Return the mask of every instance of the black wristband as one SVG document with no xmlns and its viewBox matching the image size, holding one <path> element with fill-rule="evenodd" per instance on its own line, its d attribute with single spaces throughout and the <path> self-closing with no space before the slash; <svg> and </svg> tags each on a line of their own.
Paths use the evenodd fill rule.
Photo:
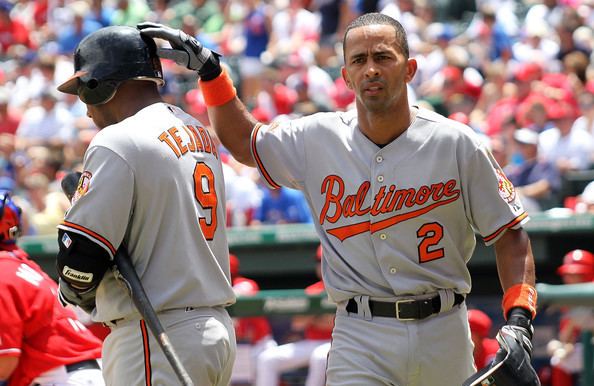
<svg viewBox="0 0 594 386">
<path fill-rule="evenodd" d="M 507 324 L 521 327 L 525 328 L 528 332 L 532 332 L 531 325 L 531 315 L 530 311 L 520 307 L 514 307 L 509 311 L 508 315 Z"/>
<path fill-rule="evenodd" d="M 198 71 L 198 75 L 202 81 L 208 81 L 214 79 L 220 75 L 222 71 L 222 67 L 221 67 L 219 58 L 221 55 L 215 52 L 211 52 L 211 54 L 208 59 L 204 64 Z"/>
</svg>

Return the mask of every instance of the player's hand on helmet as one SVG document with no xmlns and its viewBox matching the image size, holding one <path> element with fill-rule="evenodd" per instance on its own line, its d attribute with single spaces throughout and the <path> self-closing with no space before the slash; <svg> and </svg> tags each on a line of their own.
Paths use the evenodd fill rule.
<svg viewBox="0 0 594 386">
<path fill-rule="evenodd" d="M 59 278 L 58 286 L 59 284 L 58 298 L 60 302 L 64 307 L 68 304 L 79 306 L 87 313 L 91 313 L 95 306 L 95 299 L 98 285 L 96 285 L 83 289 L 79 289 L 73 286 L 63 279 Z"/>
<path fill-rule="evenodd" d="M 191 70 L 197 71 L 200 78 L 204 81 L 212 80 L 218 76 L 222 71 L 219 58 L 221 55 L 206 48 L 198 40 L 182 31 L 160 24 L 149 22 L 145 22 L 137 25 L 137 27 L 143 35 L 153 38 L 157 38 L 165 40 L 169 42 L 172 48 L 171 49 L 159 48 L 157 52 L 160 57 L 173 60 L 178 64 L 186 67 Z"/>
</svg>

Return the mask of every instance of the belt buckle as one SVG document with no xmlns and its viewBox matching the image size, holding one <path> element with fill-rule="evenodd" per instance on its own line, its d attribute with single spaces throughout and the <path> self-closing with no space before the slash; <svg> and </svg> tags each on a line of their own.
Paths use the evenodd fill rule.
<svg viewBox="0 0 594 386">
<path fill-rule="evenodd" d="M 405 299 L 401 300 L 397 300 L 395 304 L 396 318 L 401 321 L 413 321 L 417 319 L 415 318 L 402 318 L 400 317 L 399 308 L 400 304 L 405 304 L 414 303 L 417 301 L 414 299 Z"/>
</svg>

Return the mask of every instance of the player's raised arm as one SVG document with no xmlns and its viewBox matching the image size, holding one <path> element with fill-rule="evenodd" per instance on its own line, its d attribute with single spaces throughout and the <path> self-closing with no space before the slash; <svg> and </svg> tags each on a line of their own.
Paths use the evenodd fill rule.
<svg viewBox="0 0 594 386">
<path fill-rule="evenodd" d="M 241 101 L 237 98 L 235 89 L 229 76 L 221 67 L 219 59 L 220 55 L 204 47 L 199 41 L 180 30 L 175 29 L 159 24 L 147 22 L 137 26 L 143 35 L 168 41 L 172 49 L 158 49 L 159 57 L 171 59 L 191 70 L 197 71 L 200 79 L 199 83 L 208 109 L 208 113 L 211 123 L 222 143 L 238 161 L 249 166 L 256 166 L 250 150 L 250 140 L 251 132 L 257 122 L 247 110 Z"/>
</svg>

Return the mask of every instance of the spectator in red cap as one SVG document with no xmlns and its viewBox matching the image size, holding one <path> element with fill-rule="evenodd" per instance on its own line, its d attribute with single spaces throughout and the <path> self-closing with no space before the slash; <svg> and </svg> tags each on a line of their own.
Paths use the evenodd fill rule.
<svg viewBox="0 0 594 386">
<path fill-rule="evenodd" d="M 542 68 L 536 63 L 520 63 L 514 69 L 511 78 L 502 86 L 501 97 L 489 105 L 484 106 L 482 100 L 479 105 L 486 109 L 486 124 L 485 133 L 490 136 L 502 134 L 507 139 L 511 140 L 511 133 L 506 132 L 507 124 L 513 120 L 520 127 L 529 125 L 533 123 L 527 113 L 533 103 L 542 100 L 543 96 L 538 92 L 534 91 L 533 84 L 538 84 L 543 75 Z"/>
<path fill-rule="evenodd" d="M 582 328 L 594 326 L 594 317 L 591 307 L 576 307 L 569 309 L 564 309 L 559 326 L 559 336 L 548 343 L 547 350 L 551 358 L 551 386 L 572 386 L 576 384 L 583 367 L 583 354 L 582 347 L 579 341 Z M 568 252 L 564 257 L 562 265 L 558 268 L 557 272 L 561 277 L 564 284 L 572 284 L 585 283 L 594 281 L 594 254 L 586 250 L 576 249 Z"/>
<path fill-rule="evenodd" d="M 481 91 L 481 87 L 472 83 L 464 76 L 464 72 L 459 67 L 450 65 L 445 67 L 442 71 L 442 74 L 444 78 L 443 88 L 444 98 L 446 101 L 452 96 L 456 94 L 461 94 L 470 98 L 476 102 L 480 95 Z"/>
<path fill-rule="evenodd" d="M 529 83 L 533 81 L 541 79 L 542 75 L 542 70 L 541 66 L 537 63 L 531 62 L 525 62 L 527 63 L 522 63 L 517 66 L 514 72 L 514 78 L 519 81 L 523 82 L 527 82 Z"/>
<path fill-rule="evenodd" d="M 557 272 L 562 278 L 564 284 L 573 284 L 594 281 L 594 254 L 585 250 L 577 249 L 571 251 L 564 256 L 563 263 L 557 270 Z"/>
<path fill-rule="evenodd" d="M 487 366 L 491 362 L 499 348 L 499 345 L 496 339 L 489 338 L 492 325 L 492 321 L 488 315 L 482 311 L 477 309 L 468 309 L 468 319 L 470 327 L 472 340 L 474 344 L 474 350 L 473 354 L 476 368 L 479 370 Z"/>
<path fill-rule="evenodd" d="M 259 355 L 268 348 L 278 346 L 272 335 L 272 330 L 268 319 L 262 315 L 256 317 L 250 317 L 234 318 L 235 330 L 238 347 L 236 360 L 232 377 L 232 382 L 246 381 L 250 382 L 254 379 L 256 372 L 256 366 Z M 230 253 L 229 255 L 231 276 L 233 289 L 237 296 L 252 296 L 259 292 L 259 286 L 254 280 L 241 276 L 239 273 L 240 262 L 236 255 Z M 243 372 L 238 371 L 239 368 L 245 366 L 246 370 Z"/>
<path fill-rule="evenodd" d="M 518 118 L 519 123 L 532 130 L 539 133 L 551 128 L 555 127 L 554 123 L 550 120 L 546 107 L 547 101 L 542 95 L 535 94 L 528 97 L 519 107 L 516 115 Z"/>
</svg>

